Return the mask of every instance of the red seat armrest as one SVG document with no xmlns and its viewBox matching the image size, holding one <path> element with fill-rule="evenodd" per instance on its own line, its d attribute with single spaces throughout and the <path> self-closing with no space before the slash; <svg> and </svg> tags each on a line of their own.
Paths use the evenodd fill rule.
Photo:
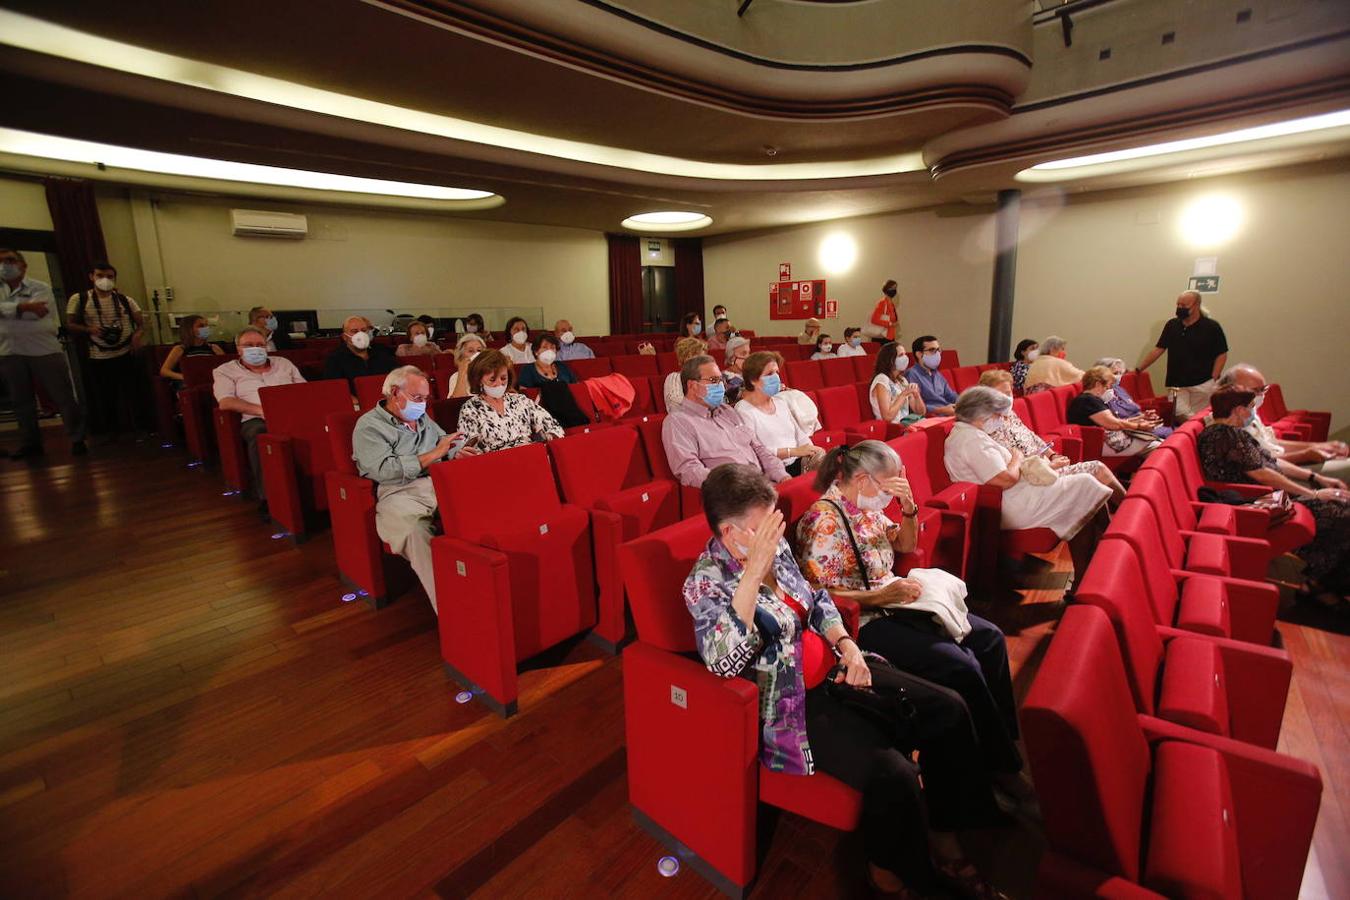
<svg viewBox="0 0 1350 900">
<path fill-rule="evenodd" d="M 589 513 L 593 539 L 595 568 L 598 593 L 598 621 L 593 633 L 611 648 L 616 649 L 624 643 L 627 635 L 624 589 L 617 548 L 623 543 L 623 520 L 616 512 L 592 509 Z"/>
<path fill-rule="evenodd" d="M 1266 583 L 1211 575 L 1186 572 L 1179 573 L 1174 570 L 1173 575 L 1179 575 L 1183 580 L 1198 579 L 1217 581 L 1223 587 L 1228 606 L 1231 623 L 1231 634 L 1234 639 L 1262 646 L 1269 646 L 1274 636 L 1275 617 L 1279 604 L 1279 592 L 1274 586 Z"/>
<path fill-rule="evenodd" d="M 514 714 L 517 697 L 517 661 L 507 555 L 448 535 L 431 540 L 438 601 L 438 620 L 442 657 L 451 674 L 465 686 L 481 688 L 494 708 L 506 715 Z"/>
</svg>

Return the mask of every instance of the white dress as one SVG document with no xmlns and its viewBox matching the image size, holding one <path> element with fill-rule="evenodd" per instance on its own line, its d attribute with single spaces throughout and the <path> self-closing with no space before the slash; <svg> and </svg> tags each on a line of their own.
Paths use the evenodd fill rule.
<svg viewBox="0 0 1350 900">
<path fill-rule="evenodd" d="M 1042 486 L 1031 485 L 1023 479 L 1002 493 L 1002 527 L 1006 529 L 1050 528 L 1063 540 L 1070 540 L 1111 496 L 1111 490 L 1089 473 L 1060 475 L 1053 484 Z M 945 441 L 944 454 L 946 469 L 953 480 L 984 484 L 1006 470 L 1012 454 L 978 427 L 958 421 Z"/>
<path fill-rule="evenodd" d="M 744 422 L 755 434 L 760 443 L 769 450 L 774 451 L 785 448 L 794 448 L 809 443 L 810 435 L 799 424 L 786 403 L 771 399 L 773 413 L 767 413 L 756 407 L 747 400 L 740 400 L 734 407 Z"/>
<path fill-rule="evenodd" d="M 883 419 L 875 394 L 875 389 L 879 384 L 886 387 L 892 399 L 908 387 L 908 382 L 903 379 L 898 383 L 883 373 L 879 373 L 873 379 L 868 388 L 868 398 L 874 419 Z M 901 424 L 904 418 L 910 415 L 908 397 L 901 404 L 894 417 L 888 421 L 893 424 Z"/>
<path fill-rule="evenodd" d="M 532 350 L 527 344 L 523 347 L 518 347 L 513 343 L 509 343 L 501 348 L 501 352 L 505 355 L 515 364 L 533 364 L 535 361 Z"/>
</svg>

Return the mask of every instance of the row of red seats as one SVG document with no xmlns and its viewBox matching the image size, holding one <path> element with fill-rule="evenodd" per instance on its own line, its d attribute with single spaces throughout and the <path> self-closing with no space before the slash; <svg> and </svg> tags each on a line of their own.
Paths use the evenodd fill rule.
<svg viewBox="0 0 1350 900">
<path fill-rule="evenodd" d="M 1265 510 L 1199 501 L 1200 486 L 1237 490 L 1249 497 L 1265 491 L 1249 485 L 1205 485 L 1198 462 L 1195 440 L 1203 424 L 1194 420 L 1179 428 L 1143 464 L 1095 554 L 1076 596 L 1083 605 L 1066 612 L 1021 712 L 1024 735 L 1050 842 L 1039 871 L 1040 888 L 1053 896 L 1186 896 L 1292 898 L 1298 895 L 1323 788 L 1319 772 L 1306 762 L 1276 752 L 1292 669 L 1274 628 L 1279 592 L 1264 579 L 1271 556 L 1312 539 L 1311 521 L 1301 515 L 1276 525 Z"/>
</svg>

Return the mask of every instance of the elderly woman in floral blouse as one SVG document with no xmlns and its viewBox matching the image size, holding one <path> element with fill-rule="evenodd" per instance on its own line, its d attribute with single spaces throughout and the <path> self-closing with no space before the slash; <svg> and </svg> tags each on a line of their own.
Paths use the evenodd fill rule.
<svg viewBox="0 0 1350 900">
<path fill-rule="evenodd" d="M 805 776 L 819 769 L 850 785 L 864 794 L 862 824 L 871 884 L 878 890 L 902 896 L 925 896 L 943 887 L 944 876 L 966 894 L 999 897 L 962 858 L 952 833 L 928 833 L 924 797 L 935 819 L 969 802 L 971 753 L 961 749 L 960 736 L 971 729 L 959 699 L 917 679 L 904 683 L 918 710 L 919 730 L 947 737 L 920 743 L 924 780 L 922 789 L 907 747 L 897 746 L 897 737 L 836 697 L 826 684 L 828 679 L 859 687 L 872 686 L 874 671 L 844 626 L 830 595 L 807 584 L 784 537 L 784 522 L 772 484 L 758 469 L 729 463 L 712 470 L 702 486 L 703 509 L 713 534 L 685 582 L 682 595 L 694 620 L 696 643 L 708 669 L 721 677 L 749 677 L 759 685 L 761 727 L 760 762 L 771 770 Z M 908 677 L 881 668 L 877 678 Z M 940 876 L 933 866 L 934 853 L 939 859 Z"/>
</svg>

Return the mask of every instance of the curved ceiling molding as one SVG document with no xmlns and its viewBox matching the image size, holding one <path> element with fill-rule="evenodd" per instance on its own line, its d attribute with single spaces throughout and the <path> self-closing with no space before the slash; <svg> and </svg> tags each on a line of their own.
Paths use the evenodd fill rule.
<svg viewBox="0 0 1350 900">
<path fill-rule="evenodd" d="M 546 136 L 388 104 L 134 46 L 0 9 L 0 43 L 18 49 L 133 76 L 360 123 L 381 126 L 522 153 L 635 172 L 720 182 L 789 182 L 860 178 L 923 171 L 922 156 L 917 151 L 863 159 L 801 163 L 749 164 L 719 163 L 674 157 Z"/>
<path fill-rule="evenodd" d="M 765 1 L 742 20 L 721 0 L 683 0 L 679 3 L 599 0 L 554 5 L 530 0 L 499 0 L 486 9 L 480 4 L 442 0 L 364 0 L 368 3 L 427 23 L 647 90 L 753 115 L 780 117 L 843 118 L 885 115 L 939 105 L 967 105 L 1003 114 L 1030 80 L 1031 21 L 1018 3 L 990 4 L 985 0 L 954 0 L 944 16 L 915 16 L 909 4 L 877 2 L 846 6 Z"/>
</svg>

